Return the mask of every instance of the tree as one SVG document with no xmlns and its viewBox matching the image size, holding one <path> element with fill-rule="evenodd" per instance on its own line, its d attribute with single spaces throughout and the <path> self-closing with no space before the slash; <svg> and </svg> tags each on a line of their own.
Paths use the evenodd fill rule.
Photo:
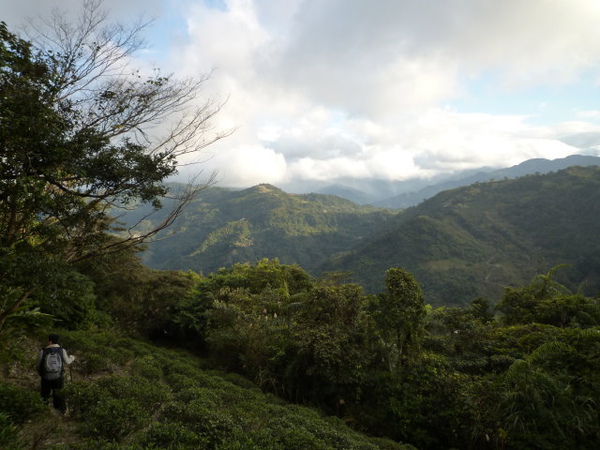
<svg viewBox="0 0 600 450">
<path fill-rule="evenodd" d="M 207 348 L 216 361 L 228 369 L 241 371 L 250 378 L 255 379 L 260 386 L 268 384 L 269 388 L 278 389 L 274 373 L 284 350 L 293 314 L 299 308 L 298 299 L 313 287 L 310 275 L 296 265 L 281 265 L 278 260 L 264 259 L 253 264 L 235 264 L 197 280 L 193 294 L 180 300 L 174 312 L 170 329 L 172 334 L 198 352 Z"/>
<path fill-rule="evenodd" d="M 503 314 L 502 319 L 505 324 L 509 325 L 533 323 L 542 323 L 561 327 L 572 326 L 585 327 L 598 325 L 600 321 L 600 302 L 596 299 L 587 298 L 579 293 L 573 293 L 567 288 L 553 279 L 554 273 L 563 266 L 558 266 L 549 270 L 547 274 L 537 275 L 528 286 L 516 288 L 506 288 L 503 297 L 497 306 L 498 310 Z"/>
<path fill-rule="evenodd" d="M 126 208 L 139 201 L 150 203 L 157 209 L 161 207 L 161 198 L 171 194 L 162 181 L 177 173 L 184 156 L 196 153 L 229 133 L 212 131 L 209 125 L 222 104 L 210 99 L 197 106 L 200 90 L 208 78 L 176 80 L 157 71 L 146 78 L 129 65 L 130 57 L 143 43 L 140 37 L 147 24 L 142 22 L 129 27 L 110 23 L 97 0 L 85 1 L 78 23 L 73 26 L 64 19 L 65 15 L 55 12 L 50 21 L 32 24 L 29 42 L 9 31 L 5 23 L 0 24 L 0 245 L 7 256 L 15 255 L 25 248 L 44 255 L 53 255 L 62 261 L 71 264 L 146 242 L 171 223 L 200 189 L 212 183 L 213 175 L 203 184 L 190 183 L 187 189 L 175 194 L 178 200 L 168 217 L 155 229 L 141 233 L 133 228 L 119 231 L 114 217 L 119 208 Z M 34 284 L 21 289 L 23 293 L 0 312 L 0 328 L 7 314 L 19 306 L 38 287 Z"/>
<path fill-rule="evenodd" d="M 594 423 L 594 417 L 588 413 L 595 408 L 595 401 L 575 395 L 572 384 L 569 379 L 561 379 L 560 372 L 554 368 L 557 362 L 573 353 L 574 349 L 568 345 L 557 341 L 544 343 L 524 359 L 517 359 L 501 377 L 502 383 L 501 393 L 497 406 L 500 413 L 501 428 L 505 433 L 510 448 L 564 448 L 570 440 L 572 445 L 576 445 L 580 434 L 585 436 L 585 443 L 590 443 L 588 434 L 590 423 Z M 547 360 L 553 361 L 552 365 L 544 364 Z"/>
<path fill-rule="evenodd" d="M 389 350 L 389 358 L 390 370 L 393 371 L 394 367 L 408 357 L 412 351 L 418 350 L 424 329 L 424 321 L 426 313 L 424 303 L 424 297 L 421 289 L 413 275 L 400 268 L 391 268 L 386 273 L 386 291 L 380 295 L 375 316 L 379 327 L 382 338 Z"/>
<path fill-rule="evenodd" d="M 365 295 L 363 288 L 356 284 L 332 284 L 330 280 L 319 280 L 311 290 L 298 299 L 297 312 L 292 316 L 291 337 L 289 348 L 290 359 L 284 375 L 289 397 L 292 401 L 309 401 L 326 409 L 330 412 L 335 411 L 339 413 L 363 401 L 362 393 L 371 377 L 380 355 L 373 321 L 366 308 L 371 297 Z"/>
</svg>

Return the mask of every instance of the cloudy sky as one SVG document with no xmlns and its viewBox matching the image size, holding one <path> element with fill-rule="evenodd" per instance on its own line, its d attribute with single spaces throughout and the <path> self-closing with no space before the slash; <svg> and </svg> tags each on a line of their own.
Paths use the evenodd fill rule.
<svg viewBox="0 0 600 450">
<path fill-rule="evenodd" d="M 600 155 L 600 0 L 111 0 L 103 2 L 116 20 L 129 21 L 141 13 L 157 18 L 147 34 L 148 46 L 137 57 L 181 77 L 216 71 L 206 86 L 206 94 L 230 98 L 215 123 L 222 128 L 236 127 L 235 134 L 209 148 L 202 170 L 219 170 L 219 185 L 245 187 L 258 183 L 309 185 L 314 182 L 348 177 L 402 180 L 485 166 L 507 167 L 534 157 L 553 159 L 575 154 Z M 0 7 L 0 17 L 14 29 L 27 17 L 47 14 L 54 5 L 75 10 L 80 0 L 22 0 Z"/>
</svg>

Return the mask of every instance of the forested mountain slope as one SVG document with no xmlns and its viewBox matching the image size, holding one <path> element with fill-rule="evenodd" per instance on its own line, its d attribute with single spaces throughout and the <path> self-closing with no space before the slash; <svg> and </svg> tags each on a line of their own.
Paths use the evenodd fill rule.
<svg viewBox="0 0 600 450">
<path fill-rule="evenodd" d="M 190 205 L 169 231 L 175 234 L 151 245 L 143 256 L 145 263 L 154 268 L 193 270 L 198 272 L 209 273 L 235 263 L 254 262 L 263 258 L 278 258 L 282 263 L 291 264 L 296 263 L 310 271 L 314 270 L 332 255 L 346 251 L 372 234 L 374 230 L 393 218 L 397 212 L 369 206 L 362 206 L 334 196 L 318 194 L 291 195 L 271 185 L 264 184 L 240 191 L 217 188 L 208 188 Z M 126 219 L 131 222 L 139 220 L 143 211 L 138 211 Z M 150 227 L 162 218 L 158 215 L 147 220 Z"/>
<path fill-rule="evenodd" d="M 342 257 L 335 258 L 326 266 L 328 270 L 353 271 L 355 280 L 376 292 L 381 286 L 381 274 L 390 267 L 401 266 L 413 273 L 423 286 L 427 301 L 433 304 L 461 304 L 480 296 L 492 299 L 500 298 L 503 287 L 523 283 L 536 273 L 543 272 L 556 265 L 569 264 L 569 268 L 562 271 L 566 283 L 576 290 L 581 282 L 585 291 L 595 296 L 600 288 L 600 167 L 573 167 L 559 172 L 543 175 L 532 175 L 517 179 L 482 183 L 443 192 L 415 207 L 407 209 L 399 215 L 386 231 L 362 242 L 360 246 Z"/>
<path fill-rule="evenodd" d="M 480 295 L 493 300 L 500 298 L 504 286 L 524 284 L 533 276 L 559 264 L 571 264 L 558 273 L 573 290 L 583 283 L 586 294 L 595 295 L 600 287 L 600 167 L 573 167 L 555 173 L 475 184 L 443 192 L 417 206 L 398 212 L 357 205 L 337 197 L 318 194 L 292 195 L 270 185 L 261 185 L 241 191 L 213 188 L 206 190 L 188 208 L 171 229 L 174 235 L 151 245 L 144 256 L 144 262 L 153 268 L 191 270 L 208 273 L 235 263 L 255 262 L 263 258 L 277 258 L 284 264 L 298 264 L 315 275 L 328 271 L 352 272 L 352 278 L 371 292 L 381 291 L 384 272 L 391 267 L 403 267 L 413 273 L 423 286 L 428 302 L 434 304 L 463 304 Z"/>
</svg>

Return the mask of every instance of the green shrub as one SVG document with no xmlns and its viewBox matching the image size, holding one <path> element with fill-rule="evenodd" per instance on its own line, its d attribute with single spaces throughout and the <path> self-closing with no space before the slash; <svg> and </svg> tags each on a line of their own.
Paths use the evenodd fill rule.
<svg viewBox="0 0 600 450">
<path fill-rule="evenodd" d="M 173 392 L 178 392 L 182 390 L 195 387 L 198 387 L 202 384 L 196 380 L 196 379 L 186 375 L 178 373 L 172 373 L 165 376 L 165 382 L 170 386 Z"/>
<path fill-rule="evenodd" d="M 142 436 L 139 440 L 140 444 L 145 448 L 152 446 L 163 449 L 179 449 L 186 448 L 193 449 L 206 448 L 209 443 L 209 439 L 205 437 L 200 436 L 195 432 L 180 423 L 154 423 L 148 430 L 144 430 Z"/>
<path fill-rule="evenodd" d="M 225 374 L 223 379 L 245 389 L 258 389 L 255 383 L 243 376 L 233 372 Z"/>
<path fill-rule="evenodd" d="M 211 389 L 198 387 L 181 390 L 175 397 L 175 400 L 184 403 L 196 402 L 200 402 L 208 406 L 212 407 L 216 407 L 221 406 L 221 401 L 220 397 L 217 392 Z"/>
<path fill-rule="evenodd" d="M 78 364 L 83 372 L 87 375 L 97 374 L 97 373 L 110 371 L 111 367 L 111 360 L 107 357 L 96 354 L 89 354 L 78 360 Z"/>
<path fill-rule="evenodd" d="M 119 347 L 115 342 L 115 337 L 113 333 L 107 332 L 69 331 L 59 332 L 61 335 L 61 344 L 71 353 L 75 353 L 78 357 L 74 363 L 86 374 L 89 375 L 111 370 L 118 365 L 122 365 L 134 358 L 134 354 L 132 351 Z"/>
<path fill-rule="evenodd" d="M 269 431 L 267 436 L 263 435 L 263 438 L 260 443 L 266 446 L 269 442 L 269 437 L 272 442 L 277 444 L 277 448 L 292 450 L 299 449 L 297 450 L 310 448 L 315 450 L 322 449 L 339 448 L 328 445 L 324 442 L 316 438 L 313 434 L 303 427 L 298 427 L 285 416 L 273 417 L 267 425 Z"/>
<path fill-rule="evenodd" d="M 72 443 L 68 444 L 68 447 L 56 447 L 56 450 L 91 450 L 89 449 L 98 450 L 139 450 L 142 448 L 137 444 L 125 444 L 121 442 L 108 441 L 104 439 L 99 439 L 95 440 L 89 439 L 82 443 Z M 143 450 L 162 450 L 161 448 L 152 446 L 145 446 Z"/>
<path fill-rule="evenodd" d="M 98 380 L 97 385 L 107 393 L 107 396 L 119 399 L 126 399 L 130 402 L 137 404 L 149 411 L 155 410 L 164 402 L 168 399 L 169 395 L 168 389 L 165 385 L 158 383 L 154 383 L 144 378 L 137 376 L 125 377 L 127 376 L 110 376 Z"/>
<path fill-rule="evenodd" d="M 186 403 L 179 401 L 167 404 L 161 413 L 160 420 L 164 422 L 177 422 L 183 425 L 209 442 L 211 446 L 217 445 L 226 437 L 236 432 L 236 429 L 239 425 L 239 420 L 233 418 L 227 411 L 204 402 L 205 399 L 199 398 Z"/>
<path fill-rule="evenodd" d="M 24 447 L 19 443 L 18 434 L 18 428 L 13 422 L 7 413 L 0 412 L 0 448 L 11 449 L 16 450 Z"/>
<path fill-rule="evenodd" d="M 135 360 L 132 371 L 133 374 L 138 375 L 149 380 L 158 381 L 162 377 L 163 373 L 160 363 L 156 358 L 151 355 L 146 355 Z"/>
<path fill-rule="evenodd" d="M 178 374 L 184 375 L 193 378 L 200 378 L 205 377 L 199 366 L 192 363 L 192 361 L 195 362 L 195 360 L 189 357 L 184 359 L 185 358 L 177 359 L 171 358 L 165 365 L 164 363 L 163 372 L 165 375 Z"/>
<path fill-rule="evenodd" d="M 147 425 L 150 421 L 150 415 L 156 410 L 168 399 L 169 393 L 165 386 L 160 384 L 155 384 L 143 378 L 135 376 L 131 377 L 111 376 L 99 380 L 95 383 L 72 383 L 66 388 L 70 406 L 74 416 L 83 422 L 84 432 L 93 437 L 118 441 Z"/>
<path fill-rule="evenodd" d="M 129 338 L 121 338 L 114 340 L 114 345 L 121 350 L 125 349 L 126 350 L 136 356 L 144 356 L 149 354 L 157 350 L 157 348 L 143 342 Z"/>
<path fill-rule="evenodd" d="M 66 385 L 65 390 L 65 394 L 68 400 L 69 408 L 72 414 L 76 417 L 85 419 L 85 416 L 98 405 L 106 399 L 107 395 L 106 391 L 99 386 L 95 384 L 87 382 L 73 382 Z"/>
<path fill-rule="evenodd" d="M 38 392 L 29 390 L 1 381 L 0 382 L 0 412 L 6 414 L 15 425 L 20 425 L 33 418 L 33 417 L 46 411 L 46 407 L 43 403 Z"/>
<path fill-rule="evenodd" d="M 150 422 L 150 418 L 146 410 L 136 403 L 127 398 L 109 398 L 98 404 L 86 414 L 86 420 L 84 424 L 85 431 L 92 436 L 110 440 L 120 441 L 126 436 L 133 432 L 141 429 Z"/>
</svg>

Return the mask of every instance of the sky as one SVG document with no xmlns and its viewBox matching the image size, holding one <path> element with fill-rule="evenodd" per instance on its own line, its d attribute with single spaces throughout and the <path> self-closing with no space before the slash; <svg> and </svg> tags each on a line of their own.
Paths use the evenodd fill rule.
<svg viewBox="0 0 600 450">
<path fill-rule="evenodd" d="M 244 187 L 264 183 L 308 189 L 316 184 L 351 178 L 396 181 L 428 177 L 482 167 L 508 167 L 532 158 L 558 159 L 574 154 L 600 155 L 600 0 L 126 0 L 105 0 L 103 6 L 116 21 L 130 22 L 141 14 L 155 19 L 145 35 L 148 44 L 137 56 L 137 63 L 158 66 L 162 72 L 184 77 L 214 73 L 205 86 L 205 95 L 228 99 L 213 124 L 219 129 L 235 128 L 235 133 L 206 149 L 202 164 L 193 170 L 218 171 L 218 185 Z M 27 17 L 46 16 L 53 7 L 76 11 L 81 0 L 21 0 L 0 6 L 0 16 L 15 32 Z"/>
</svg>

